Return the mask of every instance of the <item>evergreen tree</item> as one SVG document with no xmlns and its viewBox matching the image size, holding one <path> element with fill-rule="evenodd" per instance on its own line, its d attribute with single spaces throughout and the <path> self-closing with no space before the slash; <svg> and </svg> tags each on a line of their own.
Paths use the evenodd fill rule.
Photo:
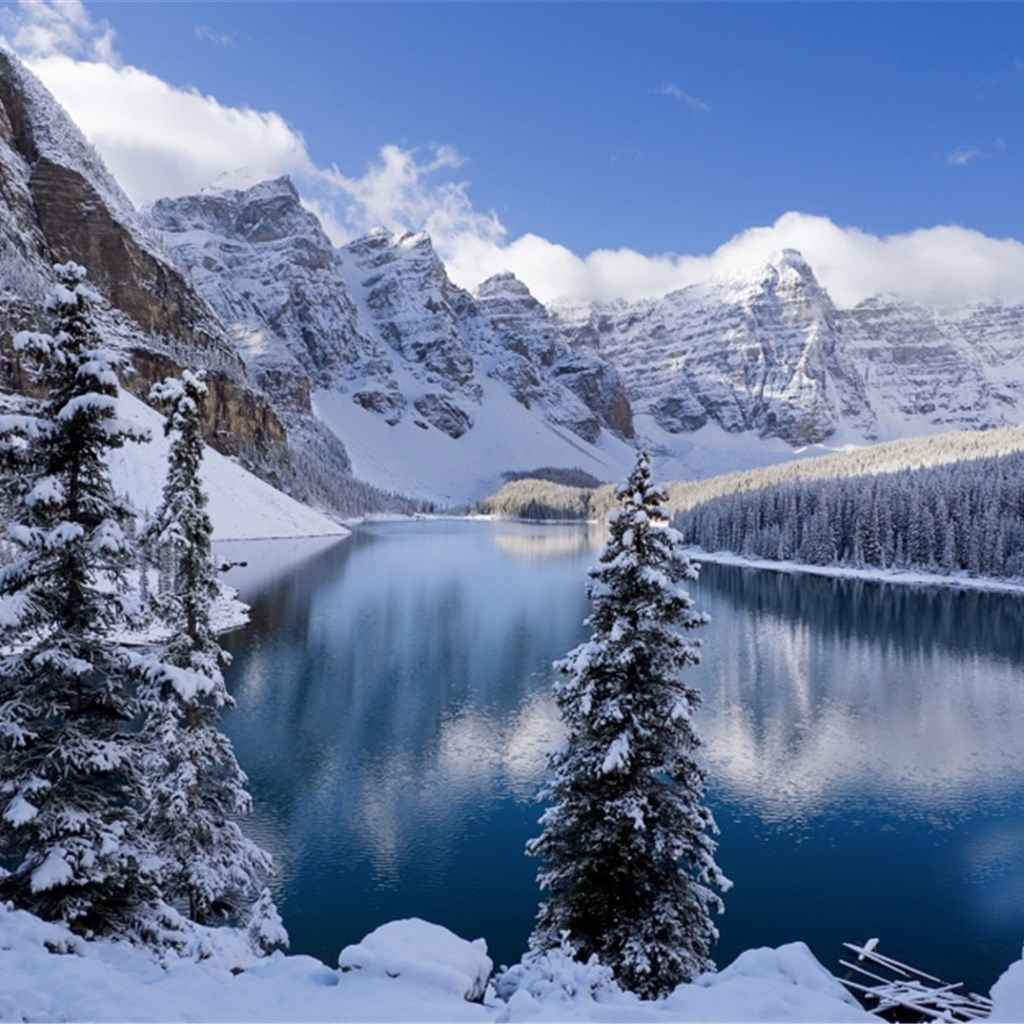
<svg viewBox="0 0 1024 1024">
<path fill-rule="evenodd" d="M 143 666 L 115 637 L 129 619 L 127 573 L 134 556 L 125 533 L 131 512 L 112 490 L 107 462 L 112 451 L 145 437 L 117 416 L 118 378 L 122 357 L 101 344 L 89 309 L 92 297 L 83 267 L 70 263 L 55 267 L 58 281 L 48 305 L 55 319 L 53 334 L 21 332 L 13 342 L 44 397 L 26 401 L 21 413 L 0 419 L 0 458 L 16 510 L 6 532 L 19 554 L 0 573 L 0 842 L 16 863 L 13 872 L 0 879 L 0 897 L 47 919 L 64 921 L 78 930 L 134 933 L 140 909 L 158 896 L 149 845 L 139 825 L 139 810 L 145 790 L 138 731 L 131 726 L 138 713 L 136 690 Z"/>
<path fill-rule="evenodd" d="M 682 670 L 699 662 L 699 642 L 683 635 L 705 623 L 683 585 L 697 576 L 682 550 L 682 537 L 664 523 L 665 492 L 651 485 L 648 457 L 642 453 L 627 483 L 616 491 L 619 505 L 609 518 L 610 538 L 589 583 L 591 638 L 557 664 L 562 674 L 554 692 L 567 733 L 566 745 L 551 756 L 551 779 L 543 794 L 553 801 L 541 819 L 543 833 L 528 844 L 528 853 L 543 860 L 537 879 L 546 894 L 531 941 L 533 950 L 558 949 L 564 942 L 581 961 L 595 955 L 612 969 L 623 986 L 648 997 L 660 996 L 712 966 L 711 951 L 718 934 L 711 913 L 724 909 L 719 894 L 730 886 L 715 862 L 717 826 L 703 801 L 705 773 L 699 759 L 700 741 L 693 722 L 701 694 L 683 680 Z"/>
<path fill-rule="evenodd" d="M 863 560 L 866 564 L 873 566 L 880 566 L 884 564 L 881 539 L 882 535 L 879 513 L 877 488 L 872 488 L 870 492 L 870 507 L 864 521 L 864 533 L 862 542 Z"/>
<path fill-rule="evenodd" d="M 233 703 L 221 674 L 230 657 L 219 645 L 211 620 L 211 605 L 219 593 L 218 571 L 211 549 L 212 527 L 200 473 L 203 451 L 201 416 L 207 390 L 201 378 L 186 370 L 179 379 L 168 379 L 153 387 L 150 398 L 168 407 L 164 432 L 172 439 L 161 505 L 148 527 L 146 542 L 163 554 L 165 589 L 156 600 L 158 614 L 171 634 L 162 654 L 162 662 L 185 673 L 172 671 L 153 677 L 143 692 L 148 715 L 144 731 L 156 741 L 148 745 L 151 785 L 146 825 L 165 863 L 164 887 L 167 897 L 186 900 L 193 920 L 204 923 L 231 915 L 257 896 L 272 865 L 270 855 L 244 836 L 235 819 L 252 809 L 245 776 L 238 764 L 230 741 L 219 729 L 220 711 Z"/>
<path fill-rule="evenodd" d="M 286 950 L 290 944 L 290 940 L 273 900 L 269 889 L 264 888 L 254 903 L 252 907 L 246 923 L 246 931 L 251 946 L 257 955 L 268 956 L 278 950 Z"/>
</svg>

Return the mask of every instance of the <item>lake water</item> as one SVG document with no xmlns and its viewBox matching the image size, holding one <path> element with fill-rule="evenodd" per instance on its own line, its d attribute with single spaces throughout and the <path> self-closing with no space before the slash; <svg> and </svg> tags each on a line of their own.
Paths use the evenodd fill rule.
<svg viewBox="0 0 1024 1024">
<path fill-rule="evenodd" d="M 277 542 L 227 546 L 251 565 L 229 577 L 253 605 L 252 623 L 227 639 L 235 658 L 228 681 L 239 703 L 226 725 L 251 781 L 257 809 L 249 827 L 279 860 L 278 899 L 295 950 L 334 962 L 339 949 L 389 919 L 419 915 L 469 938 L 485 936 L 496 962 L 519 959 L 536 909 L 535 864 L 522 853 L 541 810 L 533 798 L 557 727 L 549 664 L 585 636 L 585 571 L 596 558 L 598 538 L 586 527 L 422 521 L 360 527 L 348 541 Z M 913 588 L 706 565 L 693 592 L 713 621 L 703 632 L 706 662 L 692 673 L 706 695 L 700 723 L 709 767 L 709 799 L 721 827 L 720 862 L 733 882 L 716 957 L 722 966 L 745 948 L 802 939 L 834 970 L 842 941 L 881 936 L 882 950 L 985 992 L 1009 961 L 1020 956 L 1024 923 L 1024 601 L 1013 596 Z"/>
</svg>

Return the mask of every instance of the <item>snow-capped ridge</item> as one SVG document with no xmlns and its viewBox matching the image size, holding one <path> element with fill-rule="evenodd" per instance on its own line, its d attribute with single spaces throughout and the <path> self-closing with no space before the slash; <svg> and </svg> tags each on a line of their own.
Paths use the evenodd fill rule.
<svg viewBox="0 0 1024 1024">
<path fill-rule="evenodd" d="M 571 351 L 547 313 L 522 284 L 509 277 L 502 293 L 485 286 L 476 296 L 452 283 L 428 233 L 377 228 L 337 248 L 330 243 L 313 213 L 302 207 L 290 181 L 279 179 L 246 188 L 157 201 L 151 213 L 165 244 L 229 327 L 253 372 L 281 402 L 308 403 L 316 393 L 316 405 L 353 455 L 355 474 L 404 490 L 399 481 L 379 474 L 377 425 L 385 425 L 380 442 L 407 424 L 415 428 L 411 439 L 388 444 L 431 450 L 447 461 L 447 445 L 480 431 L 481 444 L 506 394 L 523 408 L 525 436 L 552 437 L 527 458 L 538 464 L 553 461 L 573 465 L 589 457 L 596 469 L 608 472 L 600 447 L 603 431 L 630 435 L 632 422 L 617 374 L 595 354 Z M 488 488 L 503 470 L 521 466 L 511 436 L 504 464 L 488 466 Z M 478 495 L 470 470 L 460 491 L 430 490 L 457 500 Z M 505 299 L 518 305 L 506 310 Z"/>
</svg>

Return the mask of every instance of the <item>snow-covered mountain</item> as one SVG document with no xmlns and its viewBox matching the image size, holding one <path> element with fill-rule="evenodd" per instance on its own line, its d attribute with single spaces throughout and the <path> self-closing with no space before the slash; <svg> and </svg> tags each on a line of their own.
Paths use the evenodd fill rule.
<svg viewBox="0 0 1024 1024">
<path fill-rule="evenodd" d="M 249 369 L 218 314 L 166 252 L 149 218 L 135 209 L 84 136 L 36 77 L 10 53 L 0 51 L 0 390 L 23 391 L 29 384 L 9 344 L 16 330 L 47 325 L 42 302 L 53 280 L 53 263 L 69 259 L 85 264 L 102 297 L 97 313 L 105 338 L 130 352 L 134 372 L 123 381 L 129 390 L 144 398 L 153 382 L 186 366 L 206 370 L 209 394 L 204 423 L 205 437 L 214 449 L 236 460 L 272 485 L 320 507 L 353 513 L 365 507 L 384 508 L 392 500 L 353 480 L 344 444 L 310 413 L 280 400 Z"/>
<path fill-rule="evenodd" d="M 151 381 L 187 365 L 206 368 L 212 377 L 206 434 L 212 445 L 298 498 L 337 509 L 390 500 L 356 481 L 443 503 L 467 501 L 497 488 L 503 473 L 547 466 L 580 468 L 603 480 L 621 477 L 639 443 L 654 450 L 659 476 L 684 479 L 783 461 L 805 447 L 827 448 L 948 430 L 1024 422 L 1021 398 L 1024 308 L 994 304 L 950 311 L 925 309 L 892 296 L 876 296 L 852 308 L 838 308 L 799 252 L 786 250 L 754 275 L 696 285 L 656 299 L 547 309 L 511 274 L 496 275 L 469 292 L 453 283 L 427 235 L 378 231 L 336 248 L 287 178 L 160 201 L 144 214 L 136 211 L 83 136 L 37 80 L 14 57 L 0 53 L 0 388 L 27 386 L 3 339 L 40 320 L 40 301 L 56 258 L 84 262 L 107 301 L 101 313 L 107 334 L 131 351 L 137 372 L 127 385 L 143 396 Z"/>
<path fill-rule="evenodd" d="M 240 189 L 216 190 L 155 203 L 149 214 L 162 243 L 227 326 L 249 368 L 286 416 L 289 409 L 312 410 L 344 443 L 357 476 L 384 487 L 452 503 L 476 497 L 498 483 L 503 472 L 545 465 L 578 465 L 604 478 L 619 474 L 631 459 L 631 408 L 618 373 L 596 353 L 571 350 L 545 308 L 508 274 L 484 282 L 475 295 L 453 285 L 428 236 L 377 231 L 336 249 L 287 178 Z"/>
<path fill-rule="evenodd" d="M 918 307 L 893 296 L 877 296 L 848 309 L 837 308 L 799 252 L 787 249 L 754 276 L 692 286 L 653 300 L 556 308 L 556 318 L 571 345 L 599 353 L 621 371 L 641 429 L 671 450 L 675 442 L 711 424 L 730 434 L 747 434 L 749 440 L 778 438 L 796 447 L 820 443 L 863 443 L 959 428 L 977 428 L 1024 422 L 1024 409 L 1019 400 L 1024 368 L 1024 307 L 991 306 L 943 312 Z"/>
</svg>

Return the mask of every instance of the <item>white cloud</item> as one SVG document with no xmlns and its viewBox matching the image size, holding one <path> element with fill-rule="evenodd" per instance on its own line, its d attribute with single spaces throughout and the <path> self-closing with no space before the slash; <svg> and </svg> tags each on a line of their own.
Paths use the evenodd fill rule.
<svg viewBox="0 0 1024 1024">
<path fill-rule="evenodd" d="M 128 65 L 119 66 L 55 55 L 27 60 L 28 65 L 50 89 L 102 155 L 109 168 L 135 202 L 142 203 L 162 196 L 187 194 L 208 185 L 224 173 L 239 169 L 255 180 L 290 173 L 299 177 L 317 174 L 301 136 L 277 113 L 227 106 L 195 90 L 175 87 L 147 72 Z"/>
<path fill-rule="evenodd" d="M 676 84 L 669 82 L 660 86 L 655 92 L 658 95 L 669 97 L 695 111 L 709 113 L 711 108 L 707 102 L 689 93 Z"/>
<path fill-rule="evenodd" d="M 81 0 L 19 0 L 16 4 L 0 11 L 0 25 L 12 36 L 5 40 L 15 51 L 27 58 L 48 56 L 62 54 L 115 64 L 120 61 L 116 50 L 114 29 L 104 20 L 93 19 Z"/>
<path fill-rule="evenodd" d="M 235 48 L 238 44 L 238 37 L 233 33 L 225 32 L 216 30 L 205 24 L 195 26 L 194 34 L 199 41 L 209 42 L 222 47 L 229 48 Z"/>
<path fill-rule="evenodd" d="M 836 224 L 826 217 L 790 211 L 769 225 L 747 229 L 707 255 L 646 255 L 630 249 L 598 250 L 583 257 L 535 235 L 525 235 L 501 246 L 469 238 L 450 240 L 446 254 L 454 277 L 466 285 L 505 268 L 513 271 L 544 301 L 564 296 L 575 300 L 650 297 L 700 281 L 751 273 L 784 248 L 800 249 L 837 303 L 847 306 L 879 292 L 894 292 L 923 303 L 940 305 L 988 300 L 1024 301 L 1024 244 L 1014 239 L 997 239 L 953 224 L 883 237 Z"/>
<path fill-rule="evenodd" d="M 982 151 L 975 147 L 957 147 L 946 156 L 946 163 L 951 166 L 960 167 L 967 166 L 980 158 L 984 155 Z"/>
<path fill-rule="evenodd" d="M 750 273 L 784 247 L 800 249 L 838 303 L 849 304 L 881 291 L 895 292 L 925 303 L 966 302 L 999 298 L 1024 302 L 1024 245 L 1015 239 L 996 239 L 953 224 L 880 237 L 807 213 L 788 212 L 771 224 L 743 231 L 707 255 L 649 255 L 627 248 L 599 250 L 583 255 L 530 232 L 512 238 L 496 214 L 475 207 L 467 183 L 457 177 L 466 164 L 456 149 L 442 146 L 419 152 L 387 144 L 360 175 L 314 164 L 300 133 L 277 113 L 228 106 L 195 90 L 174 86 L 143 70 L 99 58 L 99 49 L 114 53 L 112 31 L 90 19 L 78 1 L 32 4 L 15 29 L 27 31 L 21 47 L 31 66 L 75 118 L 136 203 L 197 190 L 239 169 L 245 182 L 290 173 L 308 208 L 316 212 L 337 243 L 377 226 L 428 231 L 455 281 L 470 288 L 493 273 L 511 269 L 544 301 L 565 297 L 575 300 L 649 297 L 711 277 Z M 89 59 L 57 52 L 62 46 Z"/>
</svg>

